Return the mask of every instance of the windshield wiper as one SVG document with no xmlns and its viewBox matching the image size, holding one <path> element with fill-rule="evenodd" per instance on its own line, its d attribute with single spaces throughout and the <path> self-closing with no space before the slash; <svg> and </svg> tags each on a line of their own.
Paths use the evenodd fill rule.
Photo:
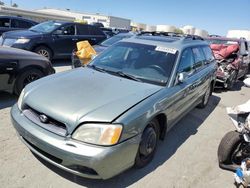
<svg viewBox="0 0 250 188">
<path fill-rule="evenodd" d="M 113 73 L 120 75 L 119 76 L 133 80 L 140 82 L 142 82 L 142 80 L 130 74 L 125 73 L 121 71 L 118 71 Z"/>
<path fill-rule="evenodd" d="M 100 72 L 107 72 L 107 70 L 103 68 L 99 67 L 95 65 L 87 65 L 87 67 L 89 67 Z"/>
</svg>

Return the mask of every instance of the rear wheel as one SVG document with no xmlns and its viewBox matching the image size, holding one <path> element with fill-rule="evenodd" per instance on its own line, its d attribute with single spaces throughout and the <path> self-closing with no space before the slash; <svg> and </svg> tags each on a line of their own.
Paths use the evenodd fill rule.
<svg viewBox="0 0 250 188">
<path fill-rule="evenodd" d="M 26 70 L 18 75 L 16 79 L 15 86 L 15 94 L 19 95 L 24 87 L 28 84 L 44 76 L 44 73 L 37 69 L 35 68 L 30 69 Z"/>
<path fill-rule="evenodd" d="M 141 168 L 147 165 L 153 158 L 157 148 L 159 137 L 159 124 L 157 120 L 151 120 L 143 132 L 141 140 L 136 157 L 135 162 L 135 167 L 140 168 Z"/>
<path fill-rule="evenodd" d="M 34 51 L 39 54 L 45 57 L 50 60 L 52 59 L 52 52 L 48 47 L 44 46 L 40 46 L 36 47 Z"/>
</svg>

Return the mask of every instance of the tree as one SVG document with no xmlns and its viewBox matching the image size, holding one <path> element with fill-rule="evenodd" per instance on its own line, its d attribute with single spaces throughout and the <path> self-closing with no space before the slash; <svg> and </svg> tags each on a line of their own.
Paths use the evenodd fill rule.
<svg viewBox="0 0 250 188">
<path fill-rule="evenodd" d="M 15 3 L 13 3 L 12 7 L 17 7 L 19 6 Z"/>
<path fill-rule="evenodd" d="M 175 29 L 174 33 L 175 31 L 175 33 L 184 34 L 182 30 L 178 28 L 176 29 Z"/>
<path fill-rule="evenodd" d="M 2 5 L 2 6 L 6 4 L 2 1 L 0 1 L 0 5 Z"/>
</svg>

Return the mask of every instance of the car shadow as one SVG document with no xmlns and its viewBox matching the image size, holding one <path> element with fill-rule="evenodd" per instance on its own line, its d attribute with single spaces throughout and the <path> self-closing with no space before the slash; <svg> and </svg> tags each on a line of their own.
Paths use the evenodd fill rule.
<svg viewBox="0 0 250 188">
<path fill-rule="evenodd" d="M 160 166 L 164 163 L 173 155 L 174 155 L 177 150 L 190 136 L 195 135 L 198 131 L 199 127 L 214 110 L 219 103 L 220 99 L 219 97 L 212 95 L 210 99 L 209 103 L 205 109 L 199 109 L 195 108 L 190 112 L 178 123 L 174 126 L 170 132 L 168 132 L 164 141 L 160 141 L 159 146 L 153 161 L 145 167 L 141 169 L 132 168 L 124 172 L 119 175 L 107 180 L 94 180 L 80 177 L 64 171 L 54 166 L 37 156 L 36 155 L 37 159 L 47 167 L 59 175 L 65 178 L 70 181 L 80 185 L 93 188 L 98 187 L 126 187 L 136 182 L 148 174 L 156 170 Z"/>
<path fill-rule="evenodd" d="M 0 110 L 5 108 L 13 106 L 16 102 L 18 98 L 17 96 L 6 92 L 0 91 Z"/>
<path fill-rule="evenodd" d="M 229 90 L 222 87 L 216 87 L 214 90 L 215 93 L 229 92 L 240 91 L 241 89 L 244 85 L 243 81 L 238 80 L 237 83 L 236 81 L 232 89 Z"/>
</svg>

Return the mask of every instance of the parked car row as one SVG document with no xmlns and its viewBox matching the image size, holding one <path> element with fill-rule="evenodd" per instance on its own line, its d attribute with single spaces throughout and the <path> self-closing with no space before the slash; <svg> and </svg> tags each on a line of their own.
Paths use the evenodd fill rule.
<svg viewBox="0 0 250 188">
<path fill-rule="evenodd" d="M 156 152 L 159 140 L 163 139 L 168 131 L 184 116 L 195 107 L 203 108 L 207 105 L 216 80 L 217 63 L 209 46 L 202 38 L 193 36 L 167 35 L 146 35 L 142 34 L 116 42 L 97 56 L 86 66 L 69 71 L 45 77 L 29 84 L 24 88 L 17 103 L 12 107 L 11 116 L 13 124 L 20 138 L 31 151 L 50 163 L 71 173 L 85 177 L 108 179 L 133 166 L 141 168 L 147 165 L 153 158 Z"/>
</svg>

